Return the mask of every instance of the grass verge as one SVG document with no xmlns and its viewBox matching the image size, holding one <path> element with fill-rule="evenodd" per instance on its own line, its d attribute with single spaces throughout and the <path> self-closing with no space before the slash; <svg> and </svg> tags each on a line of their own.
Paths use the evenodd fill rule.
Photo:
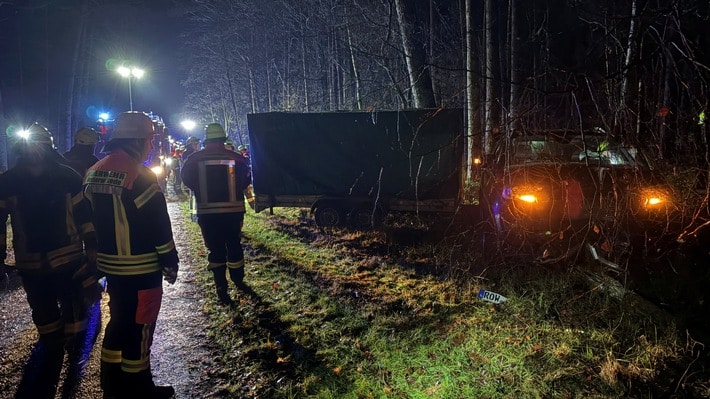
<svg viewBox="0 0 710 399">
<path fill-rule="evenodd" d="M 336 231 L 326 235 L 308 226 L 297 211 L 277 210 L 276 215 L 246 213 L 243 244 L 247 253 L 246 291 L 232 290 L 237 299 L 235 307 L 225 308 L 208 299 L 205 311 L 212 323 L 207 334 L 219 345 L 224 372 L 233 376 L 225 393 L 240 397 L 297 398 L 594 398 L 693 396 L 703 388 L 687 386 L 687 357 L 697 353 L 693 340 L 683 340 L 671 319 L 639 299 L 616 290 L 613 281 L 595 279 L 582 272 L 522 268 L 505 273 L 496 281 L 468 278 L 449 279 L 411 266 L 417 262 L 434 262 L 441 248 L 422 246 L 423 250 L 394 251 L 384 236 L 374 233 Z M 496 305 L 476 299 L 480 287 L 505 295 L 509 301 Z M 198 281 L 213 298 L 211 277 L 205 272 Z M 200 240 L 193 241 L 192 250 L 196 256 L 205 256 Z M 197 224 L 191 234 L 200 237 Z M 432 269 L 446 267 L 436 263 Z"/>
</svg>

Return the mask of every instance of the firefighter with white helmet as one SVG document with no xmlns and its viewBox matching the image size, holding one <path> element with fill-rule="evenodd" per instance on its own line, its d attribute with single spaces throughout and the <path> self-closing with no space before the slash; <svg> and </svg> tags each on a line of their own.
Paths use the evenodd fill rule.
<svg viewBox="0 0 710 399">
<path fill-rule="evenodd" d="M 175 394 L 172 386 L 155 386 L 150 365 L 150 348 L 162 298 L 162 278 L 171 284 L 177 279 L 178 260 L 165 198 L 153 173 L 141 163 L 147 159 L 151 151 L 154 128 L 152 121 L 146 114 L 134 111 L 122 113 L 116 118 L 111 139 L 102 150 L 109 154 L 90 168 L 85 176 L 85 194 L 92 204 L 99 246 L 97 260 L 98 271 L 106 275 L 111 319 L 106 327 L 101 354 L 101 384 L 105 397 L 168 398 Z"/>
<path fill-rule="evenodd" d="M 69 352 L 70 362 L 78 363 L 86 326 L 87 304 L 86 289 L 96 288 L 95 264 L 97 241 L 91 218 L 90 203 L 83 198 L 81 177 L 74 171 L 60 162 L 61 158 L 54 147 L 51 133 L 42 125 L 36 123 L 14 137 L 14 147 L 19 156 L 16 165 L 0 176 L 0 213 L 11 217 L 16 268 L 21 278 L 32 313 L 32 319 L 39 334 L 39 346 L 43 352 L 35 380 L 18 388 L 17 397 L 54 398 L 66 348 Z"/>
<path fill-rule="evenodd" d="M 83 177 L 89 167 L 98 162 L 98 158 L 94 154 L 96 144 L 99 142 L 100 134 L 90 127 L 85 127 L 78 130 L 74 136 L 74 146 L 68 151 L 63 154 L 69 165 Z"/>
<path fill-rule="evenodd" d="M 243 191 L 250 182 L 251 176 L 248 164 L 245 158 L 236 152 L 225 148 L 227 137 L 223 127 L 216 123 L 206 125 L 205 132 L 204 149 L 192 154 L 186 161 L 181 171 L 184 184 L 193 191 L 196 199 L 196 209 L 198 221 L 206 247 L 209 251 L 207 268 L 213 273 L 218 299 L 222 304 L 232 304 L 228 291 L 227 270 L 231 279 L 238 287 L 243 285 L 244 271 L 244 255 L 241 243 L 241 228 L 245 212 L 245 208 Z"/>
</svg>

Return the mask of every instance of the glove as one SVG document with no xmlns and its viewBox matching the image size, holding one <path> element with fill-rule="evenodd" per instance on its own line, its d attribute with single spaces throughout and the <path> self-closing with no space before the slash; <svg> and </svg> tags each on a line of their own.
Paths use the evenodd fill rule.
<svg viewBox="0 0 710 399">
<path fill-rule="evenodd" d="M 0 263 L 0 274 L 8 274 L 14 271 L 14 267 L 8 265 L 3 261 L 1 265 Z"/>
<path fill-rule="evenodd" d="M 93 266 L 87 261 L 76 270 L 72 276 L 73 281 L 77 290 L 81 295 L 84 305 L 90 306 L 101 300 L 101 295 L 103 291 L 103 287 L 99 285 L 95 269 L 95 263 Z"/>
<path fill-rule="evenodd" d="M 4 263 L 4 260 L 0 265 L 0 281 L 4 280 L 9 274 L 11 271 L 11 267 Z"/>
<path fill-rule="evenodd" d="M 164 278 L 164 280 L 170 284 L 174 284 L 176 281 L 178 272 L 178 268 L 179 267 L 176 266 L 172 267 L 163 267 L 162 271 Z"/>
</svg>

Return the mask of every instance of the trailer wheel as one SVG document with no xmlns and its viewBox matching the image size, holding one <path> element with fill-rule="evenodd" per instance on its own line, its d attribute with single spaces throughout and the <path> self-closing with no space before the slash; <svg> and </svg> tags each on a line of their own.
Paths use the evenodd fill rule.
<svg viewBox="0 0 710 399">
<path fill-rule="evenodd" d="M 314 217 L 317 225 L 321 227 L 333 227 L 342 223 L 344 218 L 342 211 L 332 206 L 326 205 L 327 206 L 318 207 L 314 212 Z"/>
<path fill-rule="evenodd" d="M 382 221 L 382 212 L 378 209 L 373 210 L 372 208 L 359 207 L 353 209 L 350 213 L 349 221 L 352 227 L 359 229 L 370 229 L 376 227 L 380 225 Z"/>
</svg>

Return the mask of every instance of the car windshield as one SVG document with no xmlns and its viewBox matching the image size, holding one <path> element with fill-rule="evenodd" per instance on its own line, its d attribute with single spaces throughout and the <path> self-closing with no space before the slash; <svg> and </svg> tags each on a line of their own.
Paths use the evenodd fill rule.
<svg viewBox="0 0 710 399">
<path fill-rule="evenodd" d="M 542 137 L 528 137 L 514 140 L 512 163 L 517 164 L 554 162 L 561 163 L 591 163 L 605 165 L 638 166 L 637 153 L 636 148 L 629 146 L 623 146 L 598 136 L 576 136 L 567 141 L 552 140 Z"/>
</svg>

